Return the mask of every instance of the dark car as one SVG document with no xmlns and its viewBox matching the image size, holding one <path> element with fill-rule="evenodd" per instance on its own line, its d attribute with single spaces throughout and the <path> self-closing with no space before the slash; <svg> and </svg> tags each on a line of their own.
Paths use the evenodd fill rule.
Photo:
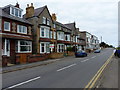
<svg viewBox="0 0 120 90">
<path fill-rule="evenodd" d="M 86 57 L 87 55 L 87 53 L 85 51 L 81 50 L 79 52 L 78 50 L 75 54 L 76 57 Z"/>
<path fill-rule="evenodd" d="M 102 50 L 98 49 L 93 52 L 95 53 L 100 53 L 101 51 Z"/>
<path fill-rule="evenodd" d="M 114 55 L 120 58 L 120 50 L 116 50 L 114 54 L 116 54 Z"/>
</svg>

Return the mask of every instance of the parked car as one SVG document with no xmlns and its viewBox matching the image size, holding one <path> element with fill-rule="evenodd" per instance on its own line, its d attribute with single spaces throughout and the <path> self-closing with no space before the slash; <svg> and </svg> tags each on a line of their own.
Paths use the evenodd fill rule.
<svg viewBox="0 0 120 90">
<path fill-rule="evenodd" d="M 98 49 L 93 52 L 95 53 L 100 53 L 101 51 L 102 50 Z"/>
<path fill-rule="evenodd" d="M 81 50 L 79 52 L 78 50 L 75 54 L 76 57 L 86 57 L 87 55 L 87 53 L 85 51 Z"/>
<path fill-rule="evenodd" d="M 114 54 L 116 56 L 120 58 L 120 50 L 116 50 Z"/>
</svg>

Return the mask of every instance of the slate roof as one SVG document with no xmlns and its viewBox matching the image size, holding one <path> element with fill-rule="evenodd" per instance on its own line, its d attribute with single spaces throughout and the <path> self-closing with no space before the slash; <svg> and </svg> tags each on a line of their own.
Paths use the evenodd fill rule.
<svg viewBox="0 0 120 90">
<path fill-rule="evenodd" d="M 74 23 L 70 23 L 66 24 L 63 24 L 66 26 L 72 29 L 75 29 L 74 25 L 76 24 Z"/>
<path fill-rule="evenodd" d="M 54 21 L 54 23 L 61 26 L 71 30 L 72 29 L 67 26 L 57 21 Z"/>
<path fill-rule="evenodd" d="M 0 12 L 1 13 L 0 16 L 5 17 L 5 18 L 8 18 L 13 20 L 20 21 L 20 22 L 27 23 L 27 24 L 31 24 L 32 25 L 29 21 L 24 19 L 24 18 L 20 18 L 12 15 L 10 15 L 4 11 L 2 8 L 0 8 Z M 2 12 L 2 13 L 1 12 Z"/>
<path fill-rule="evenodd" d="M 46 7 L 47 8 L 46 4 L 45 6 L 38 8 L 34 10 L 34 17 L 36 17 L 40 15 L 43 11 Z M 24 14 L 23 16 L 25 19 L 26 14 Z"/>
</svg>

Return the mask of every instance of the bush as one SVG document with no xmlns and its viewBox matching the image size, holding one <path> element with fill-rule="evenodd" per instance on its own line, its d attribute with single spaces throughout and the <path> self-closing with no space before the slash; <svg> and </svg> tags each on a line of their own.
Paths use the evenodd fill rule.
<svg viewBox="0 0 120 90">
<path fill-rule="evenodd" d="M 72 51 L 72 47 L 67 47 L 67 51 Z"/>
</svg>

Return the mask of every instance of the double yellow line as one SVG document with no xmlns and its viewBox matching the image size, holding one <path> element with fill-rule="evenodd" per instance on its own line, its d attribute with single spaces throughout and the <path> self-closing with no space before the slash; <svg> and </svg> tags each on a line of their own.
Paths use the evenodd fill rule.
<svg viewBox="0 0 120 90">
<path fill-rule="evenodd" d="M 98 71 L 95 75 L 85 87 L 85 89 L 83 90 L 90 90 L 92 87 L 93 89 L 93 87 L 95 84 L 97 80 L 98 80 L 105 68 L 111 60 L 112 56 L 113 58 L 114 52 L 109 58 Z"/>
</svg>

